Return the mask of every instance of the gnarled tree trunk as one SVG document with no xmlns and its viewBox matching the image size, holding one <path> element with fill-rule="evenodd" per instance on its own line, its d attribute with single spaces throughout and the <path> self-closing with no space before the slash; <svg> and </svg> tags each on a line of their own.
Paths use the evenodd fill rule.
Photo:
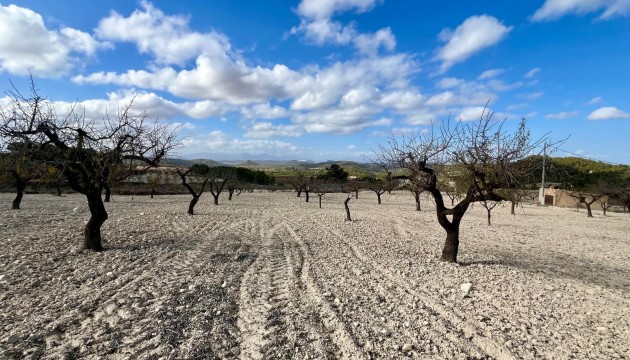
<svg viewBox="0 0 630 360">
<path fill-rule="evenodd" d="M 344 205 L 346 212 L 346 221 L 352 221 L 349 206 L 348 204 L 352 197 L 353 196 L 348 196 L 346 200 L 344 201 Z"/>
<path fill-rule="evenodd" d="M 196 193 L 191 200 L 191 201 L 189 204 L 188 211 L 188 215 L 194 215 L 194 208 L 198 201 L 199 201 L 200 195 L 196 195 Z"/>
<path fill-rule="evenodd" d="M 105 209 L 104 203 L 101 197 L 101 189 L 89 192 L 86 195 L 91 216 L 85 227 L 84 235 L 85 241 L 85 248 L 94 251 L 102 251 L 103 249 L 102 245 L 101 228 L 104 223 L 108 219 L 108 215 Z"/>
<path fill-rule="evenodd" d="M 15 210 L 19 210 L 20 208 L 21 203 L 27 183 L 27 182 L 23 180 L 20 180 L 16 181 L 16 196 L 12 203 L 12 209 Z"/>
<path fill-rule="evenodd" d="M 420 195 L 420 191 L 417 191 L 417 190 L 413 192 L 414 194 L 415 203 L 416 207 L 416 211 L 421 211 Z"/>
<path fill-rule="evenodd" d="M 445 228 L 447 234 L 444 246 L 442 252 L 441 260 L 446 262 L 457 263 L 457 258 L 459 243 L 459 226 L 453 226 L 451 227 Z"/>
<path fill-rule="evenodd" d="M 108 184 L 103 184 L 103 187 L 105 191 L 105 197 L 104 202 L 110 202 L 111 198 L 111 189 Z"/>
</svg>

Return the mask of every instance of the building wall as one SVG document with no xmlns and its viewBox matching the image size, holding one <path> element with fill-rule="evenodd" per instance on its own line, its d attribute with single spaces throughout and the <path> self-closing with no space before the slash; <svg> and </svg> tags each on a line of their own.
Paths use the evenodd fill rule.
<svg viewBox="0 0 630 360">
<path fill-rule="evenodd" d="M 574 207 L 586 208 L 585 204 L 579 203 L 579 199 L 571 196 L 571 192 L 562 189 L 546 188 L 544 193 L 548 200 L 551 195 L 553 197 L 551 205 L 547 200 L 546 204 L 555 206 L 564 207 Z M 608 204 L 608 197 L 604 196 L 597 201 L 591 205 L 592 210 L 601 209 L 602 204 Z M 592 200 L 592 196 L 588 194 L 584 194 L 587 202 Z"/>
</svg>

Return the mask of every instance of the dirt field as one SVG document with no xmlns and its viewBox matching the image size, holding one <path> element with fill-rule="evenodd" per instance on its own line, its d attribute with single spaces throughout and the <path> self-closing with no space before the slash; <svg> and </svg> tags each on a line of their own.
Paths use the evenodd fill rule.
<svg viewBox="0 0 630 360">
<path fill-rule="evenodd" d="M 424 198 L 421 212 L 415 212 L 412 195 L 406 191 L 383 195 L 383 205 L 377 205 L 374 193 L 364 192 L 350 203 L 355 222 L 344 222 L 343 194 L 326 194 L 321 210 L 314 195 L 309 203 L 291 193 L 247 193 L 214 207 L 210 196 L 203 195 L 193 218 L 185 215 L 189 196 L 137 197 L 117 196 L 107 206 L 110 217 L 103 227 L 105 252 L 92 253 L 81 250 L 82 228 L 89 216 L 85 199 L 78 195 L 26 195 L 20 212 L 9 210 L 12 194 L 0 194 L 0 358 L 14 359 L 205 359 L 212 358 L 271 359 L 380 358 L 460 359 L 473 358 L 518 359 L 627 359 L 630 352 L 630 217 L 627 213 L 602 216 L 600 210 L 589 220 L 583 210 L 526 206 L 511 217 L 508 206 L 495 208 L 492 227 L 486 226 L 485 209 L 477 205 L 466 214 L 462 226 L 459 266 L 438 261 L 445 234 L 437 223 L 432 204 Z M 460 287 L 467 282 L 473 285 L 466 297 Z"/>
</svg>

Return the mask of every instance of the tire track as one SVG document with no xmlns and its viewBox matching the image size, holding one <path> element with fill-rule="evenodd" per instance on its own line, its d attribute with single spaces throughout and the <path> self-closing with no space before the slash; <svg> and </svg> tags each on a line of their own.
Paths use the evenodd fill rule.
<svg viewBox="0 0 630 360">
<path fill-rule="evenodd" d="M 469 340 L 477 347 L 487 354 L 496 359 L 505 360 L 514 359 L 514 356 L 505 348 L 492 339 L 484 336 L 482 331 L 455 312 L 452 308 L 448 308 L 440 304 L 428 294 L 420 289 L 415 289 L 411 287 L 390 271 L 376 262 L 372 261 L 359 250 L 357 246 L 345 240 L 345 238 L 335 231 L 330 229 L 323 229 L 328 231 L 348 247 L 356 258 L 372 267 L 390 281 L 409 294 L 418 296 L 425 306 L 431 310 L 443 320 L 450 324 L 461 332 L 465 338 Z M 458 338 L 453 336 L 446 336 L 453 341 L 460 342 Z M 453 335 L 447 332 L 446 335 Z"/>
<path fill-rule="evenodd" d="M 320 359 L 349 358 L 343 348 L 338 347 L 333 338 L 335 334 L 326 323 L 317 309 L 322 304 L 313 301 L 311 284 L 304 283 L 305 265 L 300 247 L 292 241 L 292 237 L 280 237 L 286 226 L 281 222 L 266 232 L 257 260 L 251 265 L 245 274 L 240 288 L 240 305 L 238 325 L 241 332 L 241 359 L 256 359 L 301 358 L 308 357 Z M 303 297 L 306 289 L 307 297 Z"/>
</svg>

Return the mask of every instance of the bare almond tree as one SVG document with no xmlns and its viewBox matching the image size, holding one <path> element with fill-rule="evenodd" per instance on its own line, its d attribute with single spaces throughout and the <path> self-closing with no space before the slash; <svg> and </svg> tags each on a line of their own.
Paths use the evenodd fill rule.
<svg viewBox="0 0 630 360">
<path fill-rule="evenodd" d="M 505 199 L 496 190 L 503 188 L 513 188 L 518 185 L 518 181 L 531 172 L 522 160 L 542 145 L 544 138 L 531 142 L 524 118 L 515 130 L 510 131 L 505 128 L 513 124 L 506 121 L 498 122 L 492 121 L 490 113 L 484 112 L 478 122 L 457 122 L 454 126 L 451 121 L 443 122 L 439 129 L 426 133 L 418 133 L 397 138 L 391 137 L 386 146 L 381 146 L 377 155 L 377 163 L 389 163 L 398 168 L 407 169 L 411 174 L 411 181 L 431 195 L 435 201 L 437 220 L 446 232 L 446 239 L 442 252 L 441 260 L 449 262 L 457 262 L 461 220 L 471 204 L 481 201 L 500 201 Z M 462 196 L 455 205 L 450 208 L 445 205 L 439 184 L 447 180 L 454 181 Z"/>
<path fill-rule="evenodd" d="M 601 198 L 605 196 L 605 194 L 599 193 L 588 193 L 581 191 L 576 191 L 568 194 L 575 199 L 579 210 L 579 204 L 584 204 L 587 210 L 587 217 L 593 218 L 593 216 L 591 207 L 593 203 L 598 202 Z"/>
<path fill-rule="evenodd" d="M 367 188 L 375 193 L 377 197 L 377 202 L 379 205 L 382 204 L 381 195 L 388 191 L 388 189 L 392 189 L 390 185 L 391 183 L 389 179 L 387 183 L 381 180 L 376 179 L 378 180 L 369 181 L 366 186 Z"/>
<path fill-rule="evenodd" d="M 486 200 L 482 200 L 484 201 L 480 201 L 481 205 L 486 209 L 487 213 L 487 220 L 488 226 L 491 226 L 491 212 L 500 202 L 501 201 Z"/>
<path fill-rule="evenodd" d="M 193 188 L 187 181 L 187 176 L 195 169 L 192 167 L 183 172 L 179 169 L 176 170 L 180 177 L 182 181 L 182 185 L 187 188 L 187 189 L 192 196 L 193 197 L 190 201 L 187 214 L 194 215 L 194 208 L 198 202 L 203 193 L 205 189 L 209 179 L 205 178 L 203 182 L 199 192 L 196 192 Z"/>
<path fill-rule="evenodd" d="M 415 210 L 417 211 L 421 211 L 421 195 L 425 190 L 419 186 L 416 182 L 412 182 L 405 187 L 413 194 L 415 202 Z"/>
<path fill-rule="evenodd" d="M 209 192 L 210 191 L 213 197 L 214 205 L 219 205 L 219 197 L 228 182 L 230 182 L 234 176 L 234 171 L 231 169 L 227 169 L 224 167 L 219 167 L 215 168 L 210 168 L 209 174 L 210 186 Z"/>
<path fill-rule="evenodd" d="M 330 184 L 325 180 L 318 180 L 313 182 L 312 186 L 313 190 L 316 194 L 318 197 L 319 203 L 319 207 L 321 210 L 322 206 L 322 198 L 326 193 L 330 192 Z"/>
<path fill-rule="evenodd" d="M 57 113 L 53 103 L 39 95 L 32 78 L 29 97 L 23 96 L 16 88 L 8 93 L 10 101 L 5 107 L 0 108 L 0 136 L 16 142 L 28 143 L 45 151 L 42 159 L 47 165 L 56 167 L 66 178 L 70 187 L 86 197 L 91 215 L 84 232 L 84 244 L 87 249 L 102 251 L 101 227 L 109 217 L 101 197 L 104 182 L 116 166 L 124 166 L 126 176 L 157 166 L 164 156 L 178 145 L 175 128 L 157 123 L 147 124 L 147 115 L 144 111 L 136 112 L 133 107 L 133 101 L 119 110 L 115 117 L 89 118 L 85 112 L 73 107 L 60 117 Z"/>
</svg>

